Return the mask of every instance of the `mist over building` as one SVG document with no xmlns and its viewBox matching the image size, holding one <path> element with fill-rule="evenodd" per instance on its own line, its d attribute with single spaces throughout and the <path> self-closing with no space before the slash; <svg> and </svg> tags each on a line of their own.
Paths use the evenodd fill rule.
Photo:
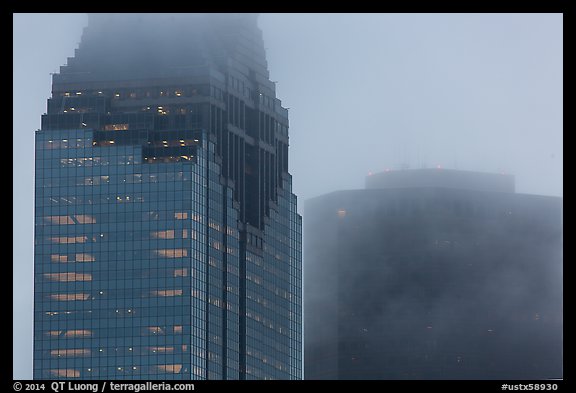
<svg viewBox="0 0 576 393">
<path fill-rule="evenodd" d="M 36 135 L 35 210 L 34 379 L 301 379 L 301 222 L 288 168 L 288 116 L 269 78 L 262 37 L 255 14 L 92 14 L 75 55 L 53 76 L 52 95 Z"/>
<path fill-rule="evenodd" d="M 367 177 L 366 189 L 338 191 L 307 200 L 305 206 L 305 264 L 304 268 L 305 330 L 305 379 L 533 379 L 562 378 L 562 306 L 562 198 L 514 193 L 514 176 L 441 169 L 384 171 Z"/>
</svg>

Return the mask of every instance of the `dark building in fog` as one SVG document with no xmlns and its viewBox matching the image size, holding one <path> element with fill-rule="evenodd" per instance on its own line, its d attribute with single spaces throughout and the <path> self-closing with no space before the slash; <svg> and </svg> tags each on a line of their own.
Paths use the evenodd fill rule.
<svg viewBox="0 0 576 393">
<path fill-rule="evenodd" d="M 304 268 L 305 330 L 305 379 L 534 379 L 562 377 L 562 198 L 515 193 L 513 176 L 437 169 L 382 172 L 368 177 L 366 189 L 333 192 L 307 201 L 305 208 L 305 264 Z"/>
<path fill-rule="evenodd" d="M 288 117 L 269 78 L 262 37 L 255 14 L 188 15 L 184 14 L 91 14 L 75 56 L 53 76 L 52 95 L 36 136 L 35 226 L 34 379 L 301 379 L 301 224 L 288 170 Z"/>
</svg>

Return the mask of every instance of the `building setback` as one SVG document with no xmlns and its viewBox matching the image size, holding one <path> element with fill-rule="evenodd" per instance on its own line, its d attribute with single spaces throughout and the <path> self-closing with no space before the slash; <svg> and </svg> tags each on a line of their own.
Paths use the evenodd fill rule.
<svg viewBox="0 0 576 393">
<path fill-rule="evenodd" d="M 305 208 L 305 374 L 304 379 L 533 379 L 562 378 L 562 198 L 515 193 L 513 176 L 438 169 L 384 171 L 368 177 L 366 189 L 333 192 L 307 201 Z"/>
<path fill-rule="evenodd" d="M 91 14 L 77 51 L 53 78 L 52 94 L 40 130 L 36 131 L 35 228 L 34 379 L 302 379 L 301 330 L 301 224 L 288 170 L 288 117 L 269 78 L 262 37 L 255 14 Z"/>
</svg>

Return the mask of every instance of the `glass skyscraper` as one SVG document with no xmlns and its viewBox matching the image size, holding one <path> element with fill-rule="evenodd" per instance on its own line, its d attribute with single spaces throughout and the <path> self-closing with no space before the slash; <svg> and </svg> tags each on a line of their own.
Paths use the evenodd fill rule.
<svg viewBox="0 0 576 393">
<path fill-rule="evenodd" d="M 434 379 L 543 380 L 563 377 L 563 313 L 562 198 L 516 193 L 513 175 L 441 169 L 387 171 L 367 176 L 365 189 L 337 191 L 307 200 L 305 204 L 305 308 L 305 379 L 429 380 Z"/>
<path fill-rule="evenodd" d="M 36 131 L 35 210 L 34 379 L 302 379 L 301 328 L 301 224 L 288 170 L 288 117 L 269 78 L 262 37 L 255 14 L 91 14 L 77 51 L 53 78 L 52 94 L 40 130 Z"/>
</svg>

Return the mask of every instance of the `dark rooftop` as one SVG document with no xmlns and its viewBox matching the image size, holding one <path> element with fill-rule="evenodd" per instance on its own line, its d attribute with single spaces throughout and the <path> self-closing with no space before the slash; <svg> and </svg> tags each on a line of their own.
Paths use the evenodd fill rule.
<svg viewBox="0 0 576 393">
<path fill-rule="evenodd" d="M 446 169 L 435 168 L 433 169 L 390 170 L 369 175 L 366 179 L 366 189 L 408 188 L 421 187 L 450 188 L 485 191 L 515 193 L 515 180 L 513 175 Z"/>
</svg>

